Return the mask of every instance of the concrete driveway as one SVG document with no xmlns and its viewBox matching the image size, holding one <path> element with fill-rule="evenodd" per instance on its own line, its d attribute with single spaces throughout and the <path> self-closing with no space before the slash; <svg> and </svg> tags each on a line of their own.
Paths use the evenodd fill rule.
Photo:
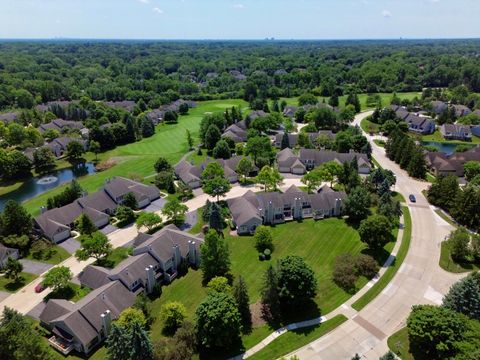
<svg viewBox="0 0 480 360">
<path fill-rule="evenodd" d="M 181 230 L 186 231 L 187 231 L 190 229 L 197 223 L 198 219 L 197 210 L 189 212 L 186 215 L 185 223 L 181 226 Z"/>
<path fill-rule="evenodd" d="M 25 259 L 18 260 L 22 263 L 23 267 L 23 271 L 26 272 L 34 274 L 39 275 L 47 271 L 51 268 L 53 267 L 53 265 L 41 262 L 34 261 Z"/>
<path fill-rule="evenodd" d="M 0 291 L 0 301 L 2 301 L 6 299 L 10 294 L 10 293 L 2 291 Z"/>
<path fill-rule="evenodd" d="M 166 200 L 162 198 L 159 198 L 143 209 L 144 211 L 149 212 L 156 212 L 162 210 L 166 202 Z"/>
<path fill-rule="evenodd" d="M 57 245 L 63 248 L 70 254 L 72 254 L 81 247 L 81 246 L 80 242 L 76 239 L 72 238 L 70 238 L 66 240 Z"/>
</svg>

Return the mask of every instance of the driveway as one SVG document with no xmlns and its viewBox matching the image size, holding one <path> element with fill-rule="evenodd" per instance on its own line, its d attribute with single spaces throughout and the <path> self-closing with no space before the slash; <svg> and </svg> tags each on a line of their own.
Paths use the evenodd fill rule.
<svg viewBox="0 0 480 360">
<path fill-rule="evenodd" d="M 143 209 L 144 211 L 149 212 L 156 212 L 162 210 L 166 202 L 166 200 L 162 198 L 159 198 Z"/>
<path fill-rule="evenodd" d="M 53 267 L 53 265 L 41 262 L 34 261 L 25 259 L 18 260 L 22 263 L 23 267 L 23 271 L 26 272 L 34 274 L 39 275 L 47 271 L 51 268 Z"/>
<path fill-rule="evenodd" d="M 189 212 L 186 215 L 185 223 L 181 226 L 181 230 L 186 231 L 187 231 L 193 227 L 197 222 L 198 221 L 197 214 L 197 210 Z"/>
<path fill-rule="evenodd" d="M 0 301 L 2 301 L 6 299 L 10 294 L 11 293 L 0 291 Z"/>
<path fill-rule="evenodd" d="M 117 230 L 118 228 L 112 225 L 108 225 L 99 230 L 104 234 L 107 235 Z"/>
<path fill-rule="evenodd" d="M 66 240 L 57 245 L 63 248 L 70 254 L 74 254 L 76 250 L 78 250 L 81 246 L 80 242 L 77 240 L 73 238 L 70 238 Z"/>
</svg>

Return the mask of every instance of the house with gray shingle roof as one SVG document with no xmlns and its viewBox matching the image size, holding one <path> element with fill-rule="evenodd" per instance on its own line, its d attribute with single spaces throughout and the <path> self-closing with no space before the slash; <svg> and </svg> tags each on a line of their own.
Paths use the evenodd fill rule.
<svg viewBox="0 0 480 360">
<path fill-rule="evenodd" d="M 299 159 L 306 167 L 308 171 L 327 162 L 331 161 L 335 161 L 341 164 L 346 162 L 350 162 L 356 159 L 358 164 L 358 170 L 360 174 L 369 174 L 372 168 L 370 162 L 367 155 L 362 153 L 353 152 L 345 153 L 339 153 L 334 151 L 326 150 L 304 149 L 300 149 Z"/>
<path fill-rule="evenodd" d="M 0 243 L 0 269 L 4 268 L 9 258 L 15 259 L 15 260 L 19 258 L 19 253 L 18 249 L 12 248 L 7 247 Z"/>
<path fill-rule="evenodd" d="M 116 319 L 123 310 L 133 305 L 135 298 L 140 292 L 151 293 L 154 289 L 155 285 L 162 282 L 171 282 L 177 275 L 179 267 L 183 263 L 196 267 L 200 265 L 200 246 L 203 240 L 180 230 L 173 225 L 169 225 L 152 235 L 140 233 L 134 240 L 134 246 L 133 255 L 124 260 L 113 269 L 108 269 L 92 265 L 87 266 L 78 276 L 80 283 L 94 290 L 75 304 L 64 300 L 54 299 L 49 300 L 45 308 L 40 315 L 41 323 L 53 332 L 48 343 L 65 355 L 74 350 L 87 354 L 108 336 L 111 321 Z"/>
<path fill-rule="evenodd" d="M 317 194 L 308 194 L 299 190 L 296 186 L 292 186 L 284 192 L 286 193 L 273 192 L 269 193 L 253 193 L 251 190 L 241 197 L 227 200 L 233 221 L 237 229 L 239 235 L 253 234 L 258 226 L 262 224 L 269 225 L 279 224 L 292 220 L 299 220 L 307 218 L 320 219 L 327 217 L 341 215 L 343 210 L 343 202 L 347 196 L 344 192 L 336 192 L 328 187 L 322 187 Z"/>
<path fill-rule="evenodd" d="M 125 195 L 129 193 L 133 193 L 138 202 L 139 208 L 146 207 L 153 201 L 159 198 L 160 194 L 157 188 L 153 186 L 148 186 L 132 180 L 120 177 L 116 177 L 106 180 L 105 187 L 94 193 L 87 195 L 76 200 L 72 203 L 62 207 L 49 210 L 42 209 L 42 214 L 34 219 L 35 230 L 55 243 L 61 242 L 69 237 L 74 226 L 75 221 L 80 215 L 84 214 L 88 216 L 97 228 L 101 228 L 109 224 L 110 216 L 114 214 L 118 206 L 122 204 Z"/>
<path fill-rule="evenodd" d="M 10 123 L 14 122 L 19 118 L 20 114 L 21 113 L 15 112 L 8 112 L 10 113 L 6 113 L 0 114 L 0 121 L 3 122 L 8 125 Z"/>
<path fill-rule="evenodd" d="M 472 133 L 470 127 L 466 125 L 454 124 L 444 124 L 440 126 L 440 132 L 445 139 L 449 140 L 453 140 L 470 141 L 472 138 Z"/>
</svg>

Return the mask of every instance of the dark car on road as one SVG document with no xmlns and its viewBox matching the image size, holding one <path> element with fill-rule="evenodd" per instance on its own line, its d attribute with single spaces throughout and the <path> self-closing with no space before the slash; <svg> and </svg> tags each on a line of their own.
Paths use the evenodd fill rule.
<svg viewBox="0 0 480 360">
<path fill-rule="evenodd" d="M 416 199 L 414 195 L 412 194 L 410 194 L 409 197 L 410 202 L 415 203 L 416 201 Z"/>
</svg>

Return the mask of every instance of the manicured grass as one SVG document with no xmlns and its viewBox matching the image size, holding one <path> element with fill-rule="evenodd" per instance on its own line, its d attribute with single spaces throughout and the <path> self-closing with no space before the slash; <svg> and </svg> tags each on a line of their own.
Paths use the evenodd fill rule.
<svg viewBox="0 0 480 360">
<path fill-rule="evenodd" d="M 445 270 L 449 272 L 456 273 L 462 273 L 476 270 L 480 270 L 480 264 L 476 263 L 467 262 L 463 263 L 458 263 L 454 261 L 451 257 L 451 247 L 448 242 L 444 241 L 441 245 L 440 267 Z"/>
<path fill-rule="evenodd" d="M 410 347 L 407 328 L 405 327 L 398 331 L 388 338 L 387 342 L 389 349 L 393 352 L 403 360 L 416 360 L 412 353 L 410 353 L 409 349 Z"/>
<path fill-rule="evenodd" d="M 380 129 L 380 125 L 374 123 L 368 120 L 368 118 L 361 119 L 360 126 L 364 132 L 369 133 L 379 133 Z"/>
<path fill-rule="evenodd" d="M 253 360 L 264 360 L 277 359 L 306 345 L 312 341 L 328 333 L 347 320 L 347 318 L 343 315 L 337 315 L 331 319 L 315 326 L 290 331 L 280 336 L 260 351 L 249 358 Z"/>
<path fill-rule="evenodd" d="M 377 160 L 375 160 L 372 156 L 372 159 L 371 159 L 376 168 L 383 169 L 383 168 Z"/>
<path fill-rule="evenodd" d="M 195 150 L 190 153 L 187 157 L 187 161 L 191 162 L 196 165 L 199 165 L 206 160 L 207 156 L 207 151 L 206 149 L 202 149 L 202 155 L 198 155 L 198 150 Z"/>
<path fill-rule="evenodd" d="M 125 260 L 132 252 L 132 248 L 128 247 L 119 247 L 112 250 L 111 254 L 104 259 L 101 260 L 99 265 L 111 268 L 113 268 L 118 265 L 121 261 Z"/>
<path fill-rule="evenodd" d="M 443 211 L 440 209 L 434 209 L 435 213 L 441 217 L 441 218 L 454 227 L 457 227 L 458 225 L 452 218 Z"/>
<path fill-rule="evenodd" d="M 270 261 L 259 261 L 252 237 L 239 237 L 225 236 L 229 246 L 232 272 L 235 277 L 242 276 L 245 280 L 248 286 L 251 304 L 259 301 L 263 275 L 269 265 L 274 264 L 279 259 L 292 254 L 301 256 L 313 269 L 318 280 L 317 295 L 314 300 L 318 309 L 299 309 L 289 321 L 299 321 L 319 316 L 319 313 L 327 313 L 344 303 L 352 295 L 342 290 L 332 281 L 331 276 L 335 259 L 339 255 L 345 253 L 358 254 L 365 250 L 365 246 L 360 240 L 357 231 L 348 225 L 343 219 L 331 218 L 319 221 L 309 220 L 278 225 L 272 228 L 275 249 Z M 190 320 L 194 320 L 194 314 L 197 307 L 207 294 L 202 284 L 202 271 L 190 269 L 187 275 L 176 280 L 171 284 L 163 287 L 163 292 L 160 298 L 153 302 L 153 313 L 158 317 L 152 327 L 152 338 L 157 341 L 162 335 L 162 322 L 158 315 L 162 305 L 171 301 L 180 301 L 186 306 Z M 260 341 L 274 329 L 264 325 L 253 329 L 252 333 L 243 337 L 243 346 L 247 349 Z M 357 288 L 364 286 L 369 281 L 365 278 L 359 278 Z M 387 251 L 394 246 L 390 243 L 385 247 Z"/>
<path fill-rule="evenodd" d="M 15 282 L 11 279 L 7 279 L 3 276 L 4 275 L 0 276 L 0 291 L 12 292 L 16 292 L 18 290 L 31 282 L 38 277 L 37 276 L 37 275 L 29 273 L 23 272 L 21 272 L 19 276 L 19 280 Z"/>
<path fill-rule="evenodd" d="M 394 191 L 393 193 L 392 191 L 393 198 L 401 203 L 405 203 L 406 201 L 403 195 L 399 193 Z"/>
<path fill-rule="evenodd" d="M 189 151 L 186 136 L 187 128 L 196 142 L 198 142 L 198 138 L 200 122 L 206 112 L 219 112 L 233 106 L 245 107 L 246 103 L 242 100 L 236 99 L 200 102 L 196 108 L 190 109 L 189 114 L 180 117 L 178 124 L 161 124 L 157 126 L 155 135 L 137 142 L 121 146 L 99 155 L 99 161 L 110 159 L 116 160 L 117 164 L 108 170 L 78 179 L 80 184 L 87 192 L 94 192 L 103 185 L 106 179 L 115 176 L 128 176 L 131 172 L 142 176 L 147 176 L 154 173 L 153 165 L 160 155 L 166 158 L 173 164 L 178 162 L 183 155 Z M 45 205 L 47 198 L 59 193 L 64 189 L 66 184 L 23 203 L 28 211 L 35 216 L 40 213 L 40 206 Z"/>
<path fill-rule="evenodd" d="M 54 265 L 56 265 L 62 262 L 67 259 L 71 256 L 65 249 L 60 246 L 56 245 L 52 245 L 52 247 L 53 253 L 51 257 L 47 259 L 37 259 L 33 257 L 31 253 L 29 253 L 26 257 L 26 259 L 34 261 L 42 262 Z"/>
<path fill-rule="evenodd" d="M 63 299 L 71 301 L 76 302 L 85 296 L 91 291 L 90 289 L 70 282 L 66 288 L 59 290 L 55 292 L 52 292 L 45 297 L 45 300 L 52 299 Z"/>
<path fill-rule="evenodd" d="M 205 224 L 202 217 L 203 208 L 199 208 L 198 210 L 197 208 L 197 222 L 188 232 L 195 235 L 195 234 L 199 234 L 202 230 L 202 229 Z"/>
<path fill-rule="evenodd" d="M 404 232 L 402 237 L 402 241 L 395 259 L 379 280 L 360 298 L 352 304 L 352 308 L 359 311 L 371 301 L 385 288 L 395 275 L 403 262 L 408 252 L 411 239 L 411 232 L 412 226 L 411 217 L 407 206 L 402 208 L 404 219 Z"/>
<path fill-rule="evenodd" d="M 428 182 L 432 183 L 435 182 L 436 178 L 436 177 L 429 172 L 427 172 L 426 177 Z"/>
</svg>

